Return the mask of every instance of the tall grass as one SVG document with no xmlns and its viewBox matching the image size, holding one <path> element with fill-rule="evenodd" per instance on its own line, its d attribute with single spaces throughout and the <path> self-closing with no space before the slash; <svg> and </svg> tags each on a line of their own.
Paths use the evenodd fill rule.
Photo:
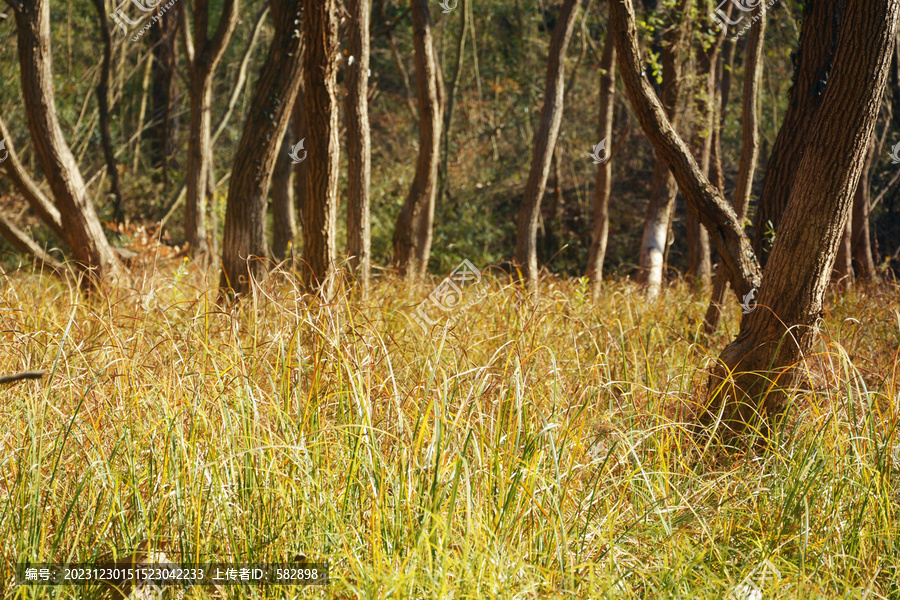
<svg viewBox="0 0 900 600">
<path fill-rule="evenodd" d="M 607 283 L 600 304 L 592 305 L 584 282 L 545 281 L 539 300 L 528 301 L 501 277 L 487 277 L 467 294 L 474 303 L 425 333 L 407 317 L 431 287 L 379 282 L 366 300 L 343 296 L 327 305 L 304 295 L 290 279 L 272 277 L 254 298 L 223 308 L 202 276 L 184 267 L 150 273 L 133 288 L 90 298 L 55 280 L 19 272 L 0 281 L 0 373 L 40 367 L 52 370 L 51 379 L 0 389 L 0 535 L 4 598 L 90 598 L 87 588 L 13 587 L 11 570 L 17 562 L 85 562 L 150 546 L 179 561 L 284 561 L 299 553 L 330 563 L 331 583 L 327 588 L 193 589 L 185 597 L 474 598 L 724 598 L 768 559 L 782 576 L 761 583 L 767 598 L 900 598 L 900 437 L 898 425 L 900 321 L 896 289 L 875 288 L 830 299 L 821 337 L 801 388 L 791 393 L 791 411 L 767 450 L 725 451 L 692 438 L 683 420 L 705 389 L 707 367 L 737 328 L 736 307 L 708 348 L 700 335 L 706 298 L 678 285 L 647 306 L 630 283 Z"/>
</svg>

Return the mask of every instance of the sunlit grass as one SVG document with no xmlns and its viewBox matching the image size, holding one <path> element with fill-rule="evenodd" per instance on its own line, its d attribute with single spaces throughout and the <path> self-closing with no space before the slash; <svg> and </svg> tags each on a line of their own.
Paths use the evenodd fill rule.
<svg viewBox="0 0 900 600">
<path fill-rule="evenodd" d="M 684 420 L 705 391 L 707 367 L 736 330 L 739 310 L 732 306 L 718 336 L 706 345 L 701 334 L 706 298 L 677 285 L 648 307 L 631 283 L 608 283 L 596 307 L 584 282 L 545 281 L 537 301 L 528 300 L 498 272 L 466 292 L 469 302 L 426 333 L 408 318 L 435 282 L 413 288 L 398 281 L 378 282 L 365 301 L 342 296 L 329 305 L 312 301 L 288 278 L 271 278 L 254 297 L 226 309 L 190 266 L 140 277 L 135 288 L 90 298 L 55 280 L 19 272 L 0 280 L 0 373 L 39 368 L 52 370 L 51 379 L 0 388 L 3 452 L 0 458 L 0 529 L 5 597 L 89 598 L 80 588 L 12 588 L 11 568 L 18 562 L 83 562 L 148 545 L 179 561 L 284 561 L 299 553 L 331 563 L 329 588 L 223 589 L 227 597 L 440 598 L 723 598 L 767 559 L 782 575 L 762 585 L 767 598 L 897 598 L 900 561 L 898 393 L 900 329 L 896 288 L 886 286 L 830 298 L 820 343 L 769 450 L 724 451 L 691 436 Z M 208 589 L 188 591 L 187 598 L 218 594 Z"/>
</svg>

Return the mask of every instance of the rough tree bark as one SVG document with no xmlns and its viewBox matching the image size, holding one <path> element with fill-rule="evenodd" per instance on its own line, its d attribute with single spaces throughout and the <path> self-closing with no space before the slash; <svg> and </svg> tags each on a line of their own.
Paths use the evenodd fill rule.
<svg viewBox="0 0 900 600">
<path fill-rule="evenodd" d="M 759 158 L 759 134 L 757 100 L 762 70 L 762 61 L 764 38 L 767 20 L 765 4 L 761 3 L 754 15 L 757 20 L 752 24 L 744 64 L 744 77 L 742 107 L 742 146 L 737 185 L 732 202 L 739 223 L 742 228 L 749 206 L 752 186 Z M 704 333 L 708 336 L 714 333 L 721 318 L 722 308 L 729 285 L 726 273 L 720 268 L 715 277 L 712 296 L 704 321 Z"/>
<path fill-rule="evenodd" d="M 413 183 L 397 219 L 393 239 L 395 266 L 403 277 L 419 279 L 425 275 L 430 254 L 439 162 L 442 121 L 442 102 L 439 79 L 440 75 L 434 50 L 433 38 L 430 15 L 426 0 L 411 0 L 414 35 L 419 124 L 419 150 Z"/>
<path fill-rule="evenodd" d="M 230 288 L 238 294 L 247 294 L 254 280 L 258 280 L 267 270 L 268 252 L 266 230 L 267 199 L 277 155 L 288 126 L 302 70 L 302 37 L 297 31 L 302 13 L 300 3 L 289 0 L 269 0 L 275 30 L 266 60 L 262 68 L 233 164 L 227 200 L 223 242 L 221 288 Z"/>
<path fill-rule="evenodd" d="M 123 274 L 123 268 L 107 239 L 86 190 L 85 184 L 74 157 L 64 138 L 57 116 L 53 86 L 50 27 L 50 0 L 33 0 L 26 2 L 8 2 L 14 11 L 17 25 L 16 34 L 24 104 L 32 140 L 38 160 L 51 188 L 60 215 L 62 232 L 78 267 L 89 275 L 85 282 L 92 284 L 108 277 Z"/>
<path fill-rule="evenodd" d="M 211 109 L 213 74 L 230 41 L 239 17 L 238 0 L 225 0 L 216 30 L 212 38 L 208 38 L 209 5 L 208 0 L 193 0 L 194 29 L 192 41 L 188 24 L 188 3 L 184 0 L 179 4 L 179 8 L 186 49 L 188 70 L 190 78 L 190 110 L 187 176 L 187 190 L 185 210 L 185 237 L 193 257 L 205 262 L 209 253 L 206 225 L 205 221 L 210 173 L 211 137 Z"/>
<path fill-rule="evenodd" d="M 781 217 L 791 193 L 797 170 L 805 149 L 808 136 L 812 134 L 811 125 L 817 114 L 828 85 L 845 0 L 819 0 L 805 4 L 804 17 L 797 54 L 794 81 L 790 94 L 788 106 L 766 167 L 758 209 L 755 217 L 753 247 L 762 265 L 766 264 L 770 248 L 766 234 L 770 222 L 777 233 Z"/>
<path fill-rule="evenodd" d="M 518 217 L 516 261 L 524 279 L 535 282 L 539 274 L 537 258 L 537 233 L 540 216 L 540 205 L 544 194 L 563 114 L 565 57 L 580 7 L 580 0 L 565 0 L 554 28 L 549 48 L 543 105 L 537 129 L 534 136 L 531 165 Z"/>
<path fill-rule="evenodd" d="M 833 68 L 816 116 L 810 123 L 809 134 L 793 179 L 793 184 L 758 297 L 758 308 L 743 317 L 739 335 L 720 355 L 720 365 L 710 377 L 710 404 L 704 416 L 706 421 L 714 420 L 721 410 L 726 431 L 738 431 L 762 415 L 770 417 L 784 410 L 786 388 L 792 387 L 799 375 L 798 364 L 807 356 L 817 338 L 817 326 L 836 253 L 860 177 L 887 78 L 900 4 L 894 0 L 846 0 L 834 51 Z M 765 433 L 768 418 L 762 424 Z M 735 375 L 725 381 L 728 373 Z"/>
<path fill-rule="evenodd" d="M 677 190 L 675 180 L 665 160 L 657 150 L 651 184 L 651 188 L 641 246 L 638 281 L 644 286 L 646 298 L 651 299 L 657 297 L 661 289 L 668 236 Z M 686 38 L 690 22 L 690 12 L 693 0 L 679 0 L 675 6 L 673 14 L 675 22 L 669 27 L 664 35 L 664 43 L 661 56 L 662 78 L 661 98 L 668 120 L 677 131 L 680 114 L 678 103 L 681 86 L 681 50 Z"/>
<path fill-rule="evenodd" d="M 350 16 L 348 27 L 348 51 L 354 59 L 347 69 L 347 89 L 346 108 L 348 156 L 347 249 L 350 268 L 363 291 L 368 289 L 371 254 L 370 211 L 369 193 L 371 174 L 371 157 L 368 106 L 368 88 L 370 45 L 369 25 L 370 21 L 370 0 L 348 0 L 347 6 Z"/>
<path fill-rule="evenodd" d="M 611 157 L 608 153 L 606 161 L 598 163 L 593 203 L 591 240 L 586 275 L 591 282 L 592 299 L 596 302 L 599 297 L 608 238 L 609 220 L 609 202 L 611 194 L 612 174 Z M 608 31 L 604 46 L 600 67 L 601 71 L 599 98 L 599 116 L 598 137 L 607 142 L 607 152 L 611 152 L 611 141 L 615 103 L 615 64 L 616 58 L 614 37 L 612 32 Z"/>
<path fill-rule="evenodd" d="M 306 204 L 303 211 L 304 255 L 306 266 L 305 278 L 307 287 L 327 300 L 332 296 L 335 277 L 335 236 L 338 194 L 339 163 L 338 104 L 335 90 L 339 51 L 338 10 L 337 0 L 303 0 L 307 44 L 304 78 L 305 106 L 307 115 L 316 115 L 306 121 L 306 137 L 309 156 L 306 160 Z"/>
</svg>

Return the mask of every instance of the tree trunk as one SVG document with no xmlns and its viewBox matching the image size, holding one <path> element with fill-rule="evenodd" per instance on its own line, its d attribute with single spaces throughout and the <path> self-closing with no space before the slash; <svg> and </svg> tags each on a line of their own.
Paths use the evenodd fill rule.
<svg viewBox="0 0 900 600">
<path fill-rule="evenodd" d="M 647 299 L 657 298 L 661 288 L 668 237 L 677 191 L 675 180 L 665 159 L 657 151 L 655 161 L 641 247 L 639 281 L 644 286 Z M 667 117 L 674 129 L 678 128 L 680 113 L 678 104 L 681 85 L 680 53 L 686 37 L 690 22 L 690 10 L 693 4 L 692 0 L 680 0 L 674 9 L 674 22 L 665 33 L 661 59 L 662 67 L 662 101 Z"/>
<path fill-rule="evenodd" d="M 811 96 L 801 100 L 797 110 L 808 110 L 807 104 L 818 104 L 793 180 L 791 192 L 758 296 L 759 308 L 744 316 L 739 335 L 720 355 L 721 364 L 710 377 L 710 404 L 703 420 L 714 420 L 725 402 L 722 418 L 727 431 L 737 431 L 756 420 L 758 413 L 769 417 L 783 411 L 787 390 L 797 381 L 800 363 L 807 356 L 817 338 L 817 324 L 837 251 L 863 167 L 885 85 L 900 7 L 894 0 L 846 0 L 828 87 L 821 100 Z M 726 370 L 737 374 L 725 382 Z"/>
<path fill-rule="evenodd" d="M 846 221 L 843 234 L 838 244 L 836 257 L 834 263 L 831 274 L 831 284 L 843 289 L 847 288 L 852 281 L 853 276 L 852 263 L 852 210 Z"/>
<path fill-rule="evenodd" d="M 875 139 L 869 143 L 866 159 L 854 197 L 852 220 L 852 242 L 851 246 L 854 269 L 858 278 L 865 281 L 873 281 L 876 277 L 876 269 L 872 252 L 869 227 L 870 193 L 870 176 L 875 150 Z"/>
<path fill-rule="evenodd" d="M 715 124 L 713 132 L 714 136 L 711 163 L 712 175 L 710 179 L 723 196 L 725 192 L 725 181 L 722 163 L 721 132 L 724 126 L 728 111 L 733 67 L 736 47 L 736 43 L 727 37 L 723 45 L 723 58 L 718 69 L 718 81 L 719 93 L 718 104 L 720 108 L 720 115 Z M 729 4 L 727 16 L 731 13 L 731 4 Z"/>
<path fill-rule="evenodd" d="M 53 84 L 50 33 L 50 0 L 35 0 L 27 4 L 9 3 L 15 11 L 17 42 L 24 104 L 35 152 L 53 193 L 60 216 L 64 235 L 79 268 L 87 272 L 91 283 L 122 273 L 122 266 L 107 239 L 86 190 L 85 184 L 74 157 L 64 138 L 57 116 Z"/>
<path fill-rule="evenodd" d="M 7 216 L 0 212 L 0 236 L 4 237 L 11 245 L 24 254 L 31 256 L 38 261 L 41 265 L 50 269 L 55 273 L 60 274 L 65 272 L 65 266 L 47 253 L 26 233 L 17 227 Z"/>
<path fill-rule="evenodd" d="M 176 107 L 176 100 L 178 95 L 177 58 L 177 48 L 178 16 L 177 11 L 169 10 L 159 15 L 159 21 L 148 32 L 153 55 L 153 64 L 151 68 L 151 123 L 148 133 L 150 141 L 150 161 L 153 168 L 162 168 L 165 189 L 168 189 L 169 179 L 168 177 L 170 162 L 177 149 L 178 117 Z"/>
<path fill-rule="evenodd" d="M 591 243 L 586 274 L 591 282 L 592 298 L 594 302 L 598 301 L 603 272 L 603 268 L 607 246 L 609 223 L 609 204 L 612 180 L 611 154 L 607 154 L 607 160 L 597 165 L 597 171 L 593 206 Z M 600 64 L 601 74 L 599 96 L 599 115 L 598 138 L 606 141 L 608 152 L 612 150 L 611 141 L 615 103 L 615 68 L 616 54 L 613 34 L 608 31 Z"/>
<path fill-rule="evenodd" d="M 759 160 L 759 134 L 757 100 L 762 70 L 762 61 L 764 46 L 764 38 L 767 21 L 765 4 L 760 4 L 755 16 L 757 21 L 752 24 L 744 64 L 744 77 L 742 105 L 742 148 L 737 185 L 732 203 L 739 223 L 742 228 L 749 206 L 753 182 Z M 721 268 L 716 274 L 714 283 L 712 297 L 704 321 L 704 333 L 708 336 L 715 332 L 721 317 L 722 309 L 729 285 L 727 275 Z"/>
<path fill-rule="evenodd" d="M 277 155 L 272 177 L 271 187 L 273 226 L 273 241 L 272 252 L 274 257 L 280 261 L 286 258 L 289 245 L 293 242 L 296 234 L 296 223 L 292 184 L 293 166 L 290 157 L 292 146 L 288 138 L 292 130 L 288 125 L 282 138 L 282 143 Z"/>
<path fill-rule="evenodd" d="M 580 7 L 580 0 L 565 0 L 554 28 L 549 48 L 543 105 L 537 130 L 534 137 L 531 165 L 518 217 L 516 262 L 526 280 L 535 281 L 539 275 L 536 244 L 541 200 L 545 190 L 554 150 L 563 115 L 565 57 Z"/>
<path fill-rule="evenodd" d="M 294 165 L 294 190 L 296 213 L 301 232 L 306 233 L 304 212 L 308 204 L 307 199 L 308 161 L 304 160 L 298 164 Z M 307 138 L 306 99 L 304 77 L 301 77 L 298 87 L 297 97 L 294 104 L 292 128 L 293 134 L 292 142 L 296 143 Z"/>
<path fill-rule="evenodd" d="M 267 269 L 268 248 L 266 230 L 267 199 L 273 171 L 281 144 L 288 126 L 302 68 L 302 36 L 296 34 L 296 23 L 300 23 L 302 6 L 289 0 L 269 0 L 275 31 L 266 60 L 262 68 L 234 160 L 228 191 L 223 242 L 221 287 L 228 288 L 239 294 L 247 294 L 253 282 L 263 276 Z M 318 146 L 311 146 L 313 156 Z"/>
<path fill-rule="evenodd" d="M 753 252 L 733 209 L 703 175 L 687 147 L 668 120 L 663 107 L 647 78 L 639 47 L 632 0 L 617 0 L 611 3 L 619 69 L 637 118 L 657 152 L 666 162 L 674 175 L 690 209 L 699 215 L 702 224 L 706 227 L 728 273 L 732 285 L 739 294 L 746 294 L 759 285 L 761 279 L 760 270 Z"/>
<path fill-rule="evenodd" d="M 349 0 L 347 5 L 350 16 L 348 28 L 348 50 L 354 61 L 347 69 L 347 103 L 346 110 L 348 159 L 347 250 L 350 268 L 363 291 L 368 289 L 371 253 L 370 212 L 369 190 L 370 186 L 371 158 L 368 106 L 368 78 L 370 47 L 369 25 L 370 21 L 370 0 Z"/>
<path fill-rule="evenodd" d="M 817 0 L 816 2 L 806 3 L 796 62 L 795 75 L 786 112 L 771 152 L 763 181 L 759 205 L 755 218 L 753 247 L 762 265 L 766 264 L 770 246 L 766 239 L 766 233 L 771 227 L 777 232 L 781 216 L 790 197 L 798 166 L 802 159 L 808 137 L 812 134 L 811 126 L 820 108 L 833 63 L 844 0 Z"/>
<path fill-rule="evenodd" d="M 413 279 L 419 279 L 425 274 L 430 253 L 440 151 L 442 116 L 438 66 L 434 52 L 433 39 L 427 0 L 411 0 L 416 60 L 416 81 L 419 109 L 419 151 L 413 183 L 398 217 L 393 237 L 394 262 L 401 275 Z"/>
<path fill-rule="evenodd" d="M 326 300 L 332 297 L 335 275 L 335 236 L 338 193 L 339 166 L 338 103 L 335 91 L 339 45 L 337 0 L 303 0 L 307 42 L 304 90 L 306 113 L 313 117 L 306 122 L 309 154 L 306 164 L 306 203 L 303 214 L 304 236 L 304 254 L 307 270 L 305 279 L 308 288 L 315 291 Z"/>
<path fill-rule="evenodd" d="M 442 157 L 440 173 L 440 183 L 442 190 L 438 197 L 450 199 L 451 195 L 451 188 L 449 176 L 450 142 L 450 137 L 453 121 L 453 116 L 455 105 L 456 93 L 461 79 L 467 33 L 469 26 L 469 12 L 467 4 L 470 0 L 459 0 L 461 4 L 462 20 L 458 37 L 456 61 L 453 78 L 450 83 L 450 87 L 448 92 L 444 126 L 443 131 Z"/>
<path fill-rule="evenodd" d="M 117 223 L 122 223 L 124 219 L 124 212 L 121 192 L 119 184 L 119 173 L 112 145 L 110 129 L 109 85 L 112 57 L 112 46 L 110 33 L 107 24 L 107 18 L 104 0 L 94 0 L 94 4 L 97 11 L 99 29 L 103 46 L 103 56 L 100 68 L 100 80 L 96 89 L 98 104 L 98 113 L 101 137 L 101 143 L 107 168 L 107 173 L 110 179 L 110 193 L 113 197 L 114 217 Z"/>
<path fill-rule="evenodd" d="M 229 43 L 238 20 L 238 0 L 225 0 L 217 29 L 212 39 L 208 39 L 208 27 L 209 11 L 208 0 L 194 0 L 194 41 L 190 42 L 190 32 L 187 21 L 187 2 L 182 2 L 179 6 L 188 54 L 187 58 L 191 83 L 188 161 L 187 170 L 187 190 L 185 210 L 185 237 L 193 256 L 204 263 L 208 257 L 209 251 L 206 226 L 207 192 L 211 175 L 209 166 L 212 152 L 211 137 L 211 109 L 213 76 L 216 68 Z"/>
</svg>

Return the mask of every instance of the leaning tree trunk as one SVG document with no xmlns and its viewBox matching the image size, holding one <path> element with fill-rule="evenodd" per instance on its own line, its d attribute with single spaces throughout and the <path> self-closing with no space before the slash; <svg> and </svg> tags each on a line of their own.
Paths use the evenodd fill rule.
<svg viewBox="0 0 900 600">
<path fill-rule="evenodd" d="M 268 253 L 266 230 L 267 198 L 277 155 L 289 123 L 302 71 L 302 36 L 296 34 L 296 23 L 300 22 L 302 12 L 300 4 L 289 0 L 269 0 L 275 31 L 266 60 L 262 68 L 233 164 L 228 193 L 223 242 L 221 287 L 228 288 L 239 294 L 246 294 L 254 281 L 266 273 Z"/>
<path fill-rule="evenodd" d="M 866 158 L 854 198 L 852 218 L 852 234 L 851 247 L 853 264 L 858 278 L 865 281 L 873 281 L 876 277 L 876 270 L 871 247 L 869 223 L 870 197 L 870 175 L 873 162 L 876 141 L 872 139 L 869 145 Z"/>
<path fill-rule="evenodd" d="M 335 90 L 339 47 L 337 0 L 303 0 L 307 44 L 304 77 L 305 106 L 308 117 L 306 138 L 309 155 L 306 161 L 306 204 L 303 210 L 303 232 L 306 286 L 327 300 L 332 297 L 335 277 L 335 235 L 338 195 L 339 166 L 338 103 Z"/>
<path fill-rule="evenodd" d="M 369 188 L 371 175 L 370 140 L 368 109 L 368 78 L 370 47 L 369 24 L 370 0 L 349 0 L 347 5 L 350 16 L 348 31 L 348 50 L 354 61 L 347 69 L 347 90 L 346 107 L 348 156 L 347 251 L 350 266 L 362 290 L 367 290 L 369 281 L 371 245 Z"/>
<path fill-rule="evenodd" d="M 609 218 L 609 206 L 612 178 L 611 155 L 607 155 L 606 160 L 597 165 L 593 207 L 591 243 L 586 274 L 591 282 L 592 300 L 598 301 L 608 238 Z M 604 45 L 600 68 L 601 72 L 599 98 L 599 116 L 598 137 L 606 142 L 609 153 L 612 149 L 611 144 L 615 103 L 615 42 L 612 32 L 608 32 Z"/>
<path fill-rule="evenodd" d="M 78 267 L 88 273 L 91 283 L 122 273 L 122 266 L 104 234 L 101 224 L 88 196 L 85 184 L 74 157 L 64 138 L 56 113 L 52 67 L 50 31 L 50 0 L 35 0 L 27 3 L 9 2 L 15 13 L 17 28 L 16 32 L 24 105 L 32 140 L 39 162 L 51 188 L 61 219 L 64 234 Z"/>
<path fill-rule="evenodd" d="M 811 129 L 830 81 L 829 76 L 833 63 L 842 10 L 846 0 L 817 0 L 816 2 L 806 3 L 793 84 L 784 118 L 770 155 L 764 176 L 758 209 L 755 217 L 753 247 L 761 262 L 765 266 L 770 247 L 766 237 L 770 227 L 777 232 L 781 216 L 787 204 L 796 175 L 797 168 L 802 158 Z"/>
<path fill-rule="evenodd" d="M 744 64 L 744 75 L 742 109 L 742 146 L 737 185 L 732 202 L 741 228 L 749 208 L 752 186 L 759 158 L 759 134 L 757 100 L 762 70 L 762 61 L 764 38 L 767 20 L 765 4 L 761 4 L 756 12 L 757 21 L 752 24 Z M 708 336 L 715 332 L 721 317 L 722 309 L 729 286 L 727 275 L 721 268 L 715 275 L 712 297 L 704 321 L 704 333 Z"/>
<path fill-rule="evenodd" d="M 190 31 L 187 25 L 187 3 L 183 2 L 179 6 L 188 55 L 187 59 L 191 83 L 186 205 L 185 210 L 185 237 L 193 257 L 205 262 L 209 254 L 206 224 L 207 197 L 211 174 L 210 164 L 212 151 L 211 136 L 211 111 L 213 74 L 232 36 L 238 20 L 238 0 L 225 0 L 217 29 L 212 39 L 208 39 L 208 27 L 209 11 L 208 0 L 194 0 L 194 40 L 190 42 Z"/>
<path fill-rule="evenodd" d="M 419 151 L 413 183 L 396 222 L 393 238 L 394 254 L 394 263 L 402 276 L 412 279 L 424 277 L 430 252 L 440 153 L 442 114 L 438 66 L 435 54 L 430 16 L 426 0 L 411 0 L 414 36 L 419 123 Z"/>
<path fill-rule="evenodd" d="M 641 244 L 639 282 L 644 286 L 646 296 L 649 300 L 657 297 L 661 289 L 669 229 L 672 218 L 677 191 L 676 182 L 665 159 L 657 150 L 651 184 L 650 196 L 646 213 L 645 225 Z M 662 100 L 668 119 L 677 130 L 680 113 L 678 104 L 681 85 L 680 53 L 686 37 L 690 18 L 691 0 L 679 0 L 673 12 L 675 21 L 665 33 L 661 60 L 662 66 Z"/>
<path fill-rule="evenodd" d="M 580 0 L 565 0 L 554 28 L 549 48 L 543 105 L 537 130 L 534 135 L 531 165 L 518 217 L 516 253 L 516 262 L 526 280 L 536 281 L 539 272 L 537 258 L 537 233 L 540 216 L 541 200 L 544 194 L 563 114 L 565 58 L 580 6 Z"/>
<path fill-rule="evenodd" d="M 886 82 L 900 5 L 896 0 L 847 0 L 844 6 L 831 76 L 815 117 L 810 123 L 809 134 L 793 179 L 793 185 L 759 293 L 757 309 L 744 316 L 739 335 L 720 355 L 720 365 L 710 377 L 711 402 L 704 419 L 714 420 L 725 402 L 722 418 L 727 431 L 736 431 L 757 420 L 757 414 L 772 416 L 784 410 L 787 390 L 799 377 L 799 364 L 810 352 L 817 337 L 817 327 L 831 271 L 864 164 Z M 801 99 L 800 111 L 815 98 Z"/>
</svg>

